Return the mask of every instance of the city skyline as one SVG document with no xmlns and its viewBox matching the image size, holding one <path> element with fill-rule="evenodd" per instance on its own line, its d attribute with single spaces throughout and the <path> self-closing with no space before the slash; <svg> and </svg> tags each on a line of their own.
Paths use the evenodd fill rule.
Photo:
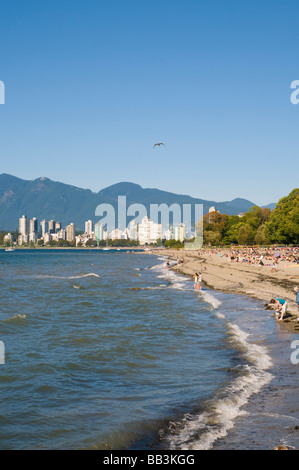
<svg viewBox="0 0 299 470">
<path fill-rule="evenodd" d="M 10 231 L 5 235 L 4 241 L 10 244 L 14 243 L 20 245 L 37 244 L 41 240 L 45 246 L 53 241 L 57 242 L 64 241 L 75 243 L 76 246 L 81 245 L 85 246 L 87 241 L 95 241 L 98 243 L 105 240 L 129 240 L 139 242 L 140 245 L 154 244 L 159 240 L 174 240 L 182 242 L 188 238 L 192 238 L 194 234 L 186 232 L 186 225 L 182 223 L 176 225 L 172 225 L 162 231 L 162 223 L 156 223 L 146 216 L 139 222 L 133 219 L 123 231 L 116 227 L 109 233 L 106 226 L 100 221 L 94 223 L 91 219 L 85 221 L 85 231 L 82 233 L 76 231 L 75 223 L 71 222 L 64 229 L 61 223 L 54 220 L 46 221 L 44 218 L 40 223 L 35 217 L 31 219 L 24 215 L 19 218 L 19 224 L 18 239 L 15 240 Z"/>
</svg>

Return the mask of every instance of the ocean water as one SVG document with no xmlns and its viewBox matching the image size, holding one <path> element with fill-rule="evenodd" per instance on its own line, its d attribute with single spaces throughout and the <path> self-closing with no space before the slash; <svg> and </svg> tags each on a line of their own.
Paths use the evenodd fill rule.
<svg viewBox="0 0 299 470">
<path fill-rule="evenodd" d="M 295 447 L 299 414 L 295 398 L 290 407 L 298 377 L 298 367 L 290 363 L 292 335 L 280 330 L 270 312 L 265 311 L 261 302 L 205 289 L 196 293 L 189 278 L 164 269 L 163 259 L 157 256 L 113 250 L 17 250 L 11 253 L 0 252 L 0 339 L 5 345 L 5 364 L 0 365 L 1 404 L 0 417 L 0 449 L 162 449 L 271 448 L 280 442 Z"/>
</svg>

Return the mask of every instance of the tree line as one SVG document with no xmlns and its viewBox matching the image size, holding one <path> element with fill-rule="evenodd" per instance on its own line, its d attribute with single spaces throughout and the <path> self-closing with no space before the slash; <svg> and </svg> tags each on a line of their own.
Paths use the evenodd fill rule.
<svg viewBox="0 0 299 470">
<path fill-rule="evenodd" d="M 278 244 L 295 245 L 299 244 L 299 188 L 292 191 L 289 195 L 280 199 L 277 204 L 274 210 L 254 206 L 241 217 L 234 215 L 230 216 L 216 212 L 206 214 L 203 218 L 203 234 L 204 244 L 217 245 L 229 245 L 233 244 L 246 245 L 265 245 Z"/>
</svg>

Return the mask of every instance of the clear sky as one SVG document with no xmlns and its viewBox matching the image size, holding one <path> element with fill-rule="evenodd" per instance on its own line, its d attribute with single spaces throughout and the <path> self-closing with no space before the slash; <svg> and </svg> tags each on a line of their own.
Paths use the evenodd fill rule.
<svg viewBox="0 0 299 470">
<path fill-rule="evenodd" d="M 24 179 L 34 179 L 42 176 L 95 191 L 121 181 L 128 181 L 151 187 L 210 200 L 222 201 L 242 197 L 260 205 L 275 202 L 298 186 L 299 106 L 290 103 L 291 81 L 299 79 L 299 0 L 51 0 L 0 0 L 0 80 L 5 83 L 5 104 L 0 106 L 0 173 L 8 173 Z M 153 148 L 155 142 L 164 142 L 165 146 Z"/>
</svg>

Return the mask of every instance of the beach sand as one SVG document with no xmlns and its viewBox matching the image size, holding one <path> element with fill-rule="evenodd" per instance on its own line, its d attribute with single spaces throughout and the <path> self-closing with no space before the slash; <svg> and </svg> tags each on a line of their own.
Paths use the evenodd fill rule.
<svg viewBox="0 0 299 470">
<path fill-rule="evenodd" d="M 271 272 L 272 262 L 266 260 L 264 267 L 257 264 L 250 264 L 246 262 L 231 262 L 228 249 L 211 250 L 192 251 L 182 250 L 154 249 L 149 253 L 164 256 L 174 261 L 181 260 L 185 261 L 178 264 L 174 264 L 171 269 L 182 274 L 192 276 L 197 272 L 201 272 L 203 284 L 209 288 L 232 294 L 245 295 L 265 302 L 265 308 L 269 309 L 268 304 L 272 298 L 284 298 L 288 300 L 288 306 L 287 313 L 281 323 L 289 330 L 293 332 L 299 333 L 298 309 L 295 301 L 296 297 L 294 288 L 299 286 L 299 265 L 293 263 L 280 260 L 276 271 Z"/>
</svg>

